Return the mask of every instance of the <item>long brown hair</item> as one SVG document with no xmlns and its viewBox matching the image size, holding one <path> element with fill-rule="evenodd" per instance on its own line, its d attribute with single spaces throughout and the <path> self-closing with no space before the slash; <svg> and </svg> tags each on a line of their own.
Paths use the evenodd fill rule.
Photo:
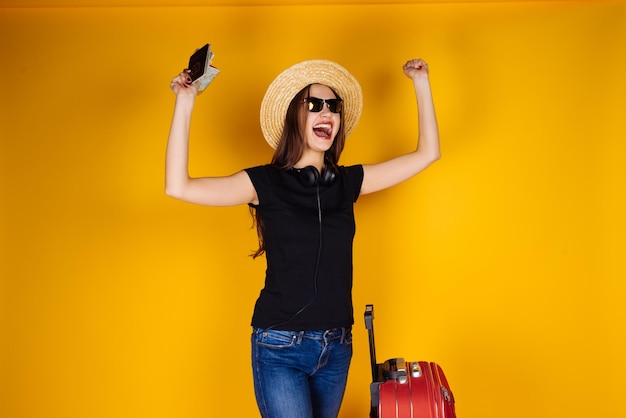
<svg viewBox="0 0 626 418">
<path fill-rule="evenodd" d="M 280 141 L 274 153 L 271 164 L 282 170 L 290 170 L 301 158 L 304 152 L 305 147 L 304 134 L 304 128 L 306 123 L 307 113 L 304 106 L 301 106 L 305 98 L 309 97 L 310 84 L 296 94 L 290 103 L 285 116 L 285 122 Z M 345 143 L 345 131 L 343 121 L 343 114 L 341 114 L 341 121 L 339 129 L 331 147 L 325 153 L 325 163 L 331 166 L 333 170 L 337 171 L 339 158 L 343 150 Z M 255 258 L 265 253 L 264 232 L 264 225 L 262 220 L 257 214 L 255 209 L 251 205 L 250 210 L 253 220 L 253 227 L 256 226 L 257 233 L 258 237 L 259 247 L 251 256 Z M 334 89 L 331 88 L 337 99 L 341 99 Z"/>
</svg>

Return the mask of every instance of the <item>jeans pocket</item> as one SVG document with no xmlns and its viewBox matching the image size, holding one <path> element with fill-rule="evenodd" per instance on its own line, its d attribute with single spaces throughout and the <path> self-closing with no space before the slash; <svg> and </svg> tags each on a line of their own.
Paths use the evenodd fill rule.
<svg viewBox="0 0 626 418">
<path fill-rule="evenodd" d="M 260 346 L 271 348 L 287 348 L 293 346 L 297 338 L 297 334 L 293 332 L 288 331 L 270 330 L 261 330 L 255 330 L 256 336 L 256 344 Z"/>
</svg>

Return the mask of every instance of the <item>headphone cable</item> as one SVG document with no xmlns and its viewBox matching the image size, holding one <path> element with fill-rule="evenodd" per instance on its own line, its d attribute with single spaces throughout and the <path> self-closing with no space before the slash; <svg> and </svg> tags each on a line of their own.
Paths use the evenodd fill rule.
<svg viewBox="0 0 626 418">
<path fill-rule="evenodd" d="M 289 319 L 281 323 L 275 324 L 270 326 L 265 330 L 270 330 L 276 327 L 286 325 L 292 321 L 312 304 L 316 298 L 318 293 L 318 273 L 321 255 L 323 239 L 322 228 L 322 218 L 321 203 L 319 185 L 319 181 L 316 184 L 316 194 L 318 213 L 319 237 L 319 242 L 313 281 L 314 291 L 313 295 L 310 300 Z"/>
</svg>

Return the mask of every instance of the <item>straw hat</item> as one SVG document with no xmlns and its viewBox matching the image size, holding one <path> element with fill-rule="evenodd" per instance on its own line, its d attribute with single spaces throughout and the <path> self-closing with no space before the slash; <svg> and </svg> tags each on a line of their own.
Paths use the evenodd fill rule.
<svg viewBox="0 0 626 418">
<path fill-rule="evenodd" d="M 285 122 L 285 118 L 289 104 L 296 94 L 305 87 L 311 84 L 323 84 L 333 89 L 344 101 L 343 112 L 343 121 L 345 128 L 346 137 L 353 131 L 357 124 L 361 114 L 363 103 L 361 87 L 356 79 L 343 67 L 336 63 L 326 60 L 309 60 L 291 66 L 278 75 L 268 88 L 261 103 L 260 116 L 261 129 L 266 140 L 271 147 L 275 149 L 280 141 Z"/>
</svg>

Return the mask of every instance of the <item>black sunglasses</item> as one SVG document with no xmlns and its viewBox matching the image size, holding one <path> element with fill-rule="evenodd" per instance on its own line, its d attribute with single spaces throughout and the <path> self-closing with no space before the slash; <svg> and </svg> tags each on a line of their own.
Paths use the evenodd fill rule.
<svg viewBox="0 0 626 418">
<path fill-rule="evenodd" d="M 343 101 L 340 99 L 324 99 L 313 97 L 308 97 L 303 100 L 304 103 L 307 103 L 308 110 L 312 112 L 320 112 L 323 108 L 325 102 L 330 111 L 334 113 L 339 113 L 342 111 L 342 107 Z"/>
</svg>

